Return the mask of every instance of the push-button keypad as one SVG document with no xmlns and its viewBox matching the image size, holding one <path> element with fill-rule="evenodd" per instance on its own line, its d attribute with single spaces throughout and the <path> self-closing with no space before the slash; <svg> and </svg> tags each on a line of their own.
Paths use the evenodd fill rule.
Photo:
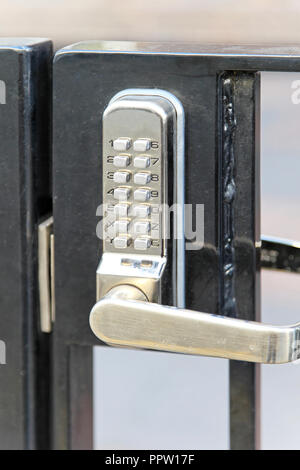
<svg viewBox="0 0 300 470">
<path fill-rule="evenodd" d="M 160 98 L 155 98 L 162 108 L 161 116 L 157 111 L 157 106 L 151 108 L 145 100 L 145 109 L 141 107 L 139 102 L 132 110 L 128 99 L 128 109 L 122 103 L 117 111 L 114 103 L 111 113 L 106 110 L 103 123 L 103 157 L 104 203 L 108 205 L 104 215 L 108 218 L 107 225 L 103 224 L 104 228 L 104 245 L 105 251 L 133 253 L 143 252 L 150 255 L 162 255 L 165 246 L 162 237 L 162 224 L 166 219 L 162 213 L 167 191 L 165 175 L 168 157 L 167 152 L 167 144 L 169 140 L 166 134 L 169 129 L 165 121 L 165 103 L 160 102 Z"/>
<path fill-rule="evenodd" d="M 142 138 L 134 139 L 133 137 L 125 138 L 117 137 L 111 141 L 113 150 L 120 151 L 127 151 L 131 148 L 131 153 L 124 155 L 113 155 L 106 161 L 113 164 L 107 173 L 108 179 L 116 185 L 107 192 L 117 201 L 114 205 L 112 211 L 113 217 L 106 230 L 106 242 L 111 244 L 115 249 L 120 250 L 133 249 L 139 251 L 150 250 L 152 245 L 157 249 L 159 233 L 159 216 L 155 218 L 153 233 L 157 239 L 152 240 L 151 235 L 152 228 L 151 221 L 151 208 L 160 195 L 159 175 L 155 167 L 160 160 L 161 156 L 158 144 L 156 140 L 154 146 L 155 150 L 151 152 L 152 139 L 146 138 Z M 150 154 L 144 155 L 145 151 Z M 157 203 L 155 207 L 157 214 Z M 122 184 L 127 186 L 122 187 Z"/>
</svg>

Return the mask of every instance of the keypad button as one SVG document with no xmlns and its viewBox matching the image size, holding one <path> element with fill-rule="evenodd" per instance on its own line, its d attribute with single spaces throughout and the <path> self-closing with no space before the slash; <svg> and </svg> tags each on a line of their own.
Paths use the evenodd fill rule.
<svg viewBox="0 0 300 470">
<path fill-rule="evenodd" d="M 131 173 L 122 171 L 118 171 L 114 173 L 114 182 L 119 183 L 127 183 L 130 179 L 130 174 Z"/>
<path fill-rule="evenodd" d="M 139 152 L 144 152 L 149 150 L 151 146 L 151 141 L 148 139 L 137 139 L 134 143 L 133 145 L 134 151 Z"/>
<path fill-rule="evenodd" d="M 150 166 L 150 158 L 146 156 L 139 156 L 134 158 L 134 167 L 139 168 L 146 168 Z"/>
<path fill-rule="evenodd" d="M 126 168 L 130 163 L 130 157 L 126 155 L 116 155 L 118 156 L 114 156 L 113 161 L 114 166 L 121 168 Z"/>
<path fill-rule="evenodd" d="M 145 173 L 139 172 L 134 175 L 134 183 L 137 184 L 143 185 L 148 184 L 151 180 L 151 174 L 149 173 Z"/>
<path fill-rule="evenodd" d="M 113 146 L 114 150 L 121 151 L 125 151 L 129 149 L 131 145 L 131 139 L 127 138 L 119 138 L 113 141 Z"/>
<path fill-rule="evenodd" d="M 139 222 L 135 222 L 134 227 L 134 233 L 137 235 L 143 234 L 144 235 L 148 234 L 150 230 L 150 223 L 146 221 L 137 221 Z"/>
<path fill-rule="evenodd" d="M 114 212 L 115 216 L 122 217 L 127 217 L 129 209 L 129 206 L 126 204 L 116 204 L 114 207 Z"/>
<path fill-rule="evenodd" d="M 114 229 L 116 234 L 123 233 L 123 234 L 128 232 L 129 224 L 130 223 L 126 220 L 117 220 L 119 221 L 115 221 L 114 225 Z"/>
<path fill-rule="evenodd" d="M 151 247 L 151 242 L 149 238 L 136 238 L 134 241 L 134 248 L 138 250 L 146 250 Z"/>
<path fill-rule="evenodd" d="M 114 247 L 118 249 L 125 249 L 130 245 L 131 241 L 132 240 L 128 237 L 120 236 L 114 238 L 113 243 Z"/>
<path fill-rule="evenodd" d="M 142 202 L 145 202 L 150 199 L 150 190 L 141 188 L 134 191 L 134 200 Z"/>
<path fill-rule="evenodd" d="M 114 191 L 114 197 L 115 199 L 123 201 L 128 200 L 128 199 L 130 195 L 130 189 L 128 188 L 116 188 Z"/>
<path fill-rule="evenodd" d="M 141 205 L 143 204 L 135 206 L 133 212 L 135 217 L 145 218 L 149 216 L 150 212 L 150 206 L 148 205 Z"/>
</svg>

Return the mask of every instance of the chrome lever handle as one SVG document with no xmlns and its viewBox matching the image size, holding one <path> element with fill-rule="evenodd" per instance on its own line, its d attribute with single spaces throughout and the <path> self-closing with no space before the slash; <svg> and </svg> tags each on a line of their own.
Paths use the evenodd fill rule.
<svg viewBox="0 0 300 470">
<path fill-rule="evenodd" d="M 300 357 L 300 324 L 288 326 L 276 326 L 230 318 L 217 315 L 170 307 L 148 302 L 146 296 L 138 288 L 128 285 L 121 285 L 110 290 L 105 297 L 96 303 L 90 314 L 90 322 L 91 328 L 95 335 L 107 344 L 118 346 L 147 349 L 199 355 L 270 364 L 277 364 L 297 361 Z"/>
</svg>

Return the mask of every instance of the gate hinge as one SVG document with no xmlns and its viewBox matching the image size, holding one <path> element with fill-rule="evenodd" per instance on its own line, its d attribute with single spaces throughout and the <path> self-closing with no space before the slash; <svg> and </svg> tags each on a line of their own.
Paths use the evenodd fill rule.
<svg viewBox="0 0 300 470">
<path fill-rule="evenodd" d="M 55 320 L 55 307 L 54 284 L 54 245 L 53 222 L 53 215 L 39 224 L 38 229 L 38 271 L 39 291 L 40 313 L 40 327 L 42 332 L 49 333 L 52 331 L 52 326 Z"/>
</svg>

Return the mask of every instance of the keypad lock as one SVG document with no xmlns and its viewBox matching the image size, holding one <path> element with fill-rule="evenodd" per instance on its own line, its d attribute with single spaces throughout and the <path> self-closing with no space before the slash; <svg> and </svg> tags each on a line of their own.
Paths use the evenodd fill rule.
<svg viewBox="0 0 300 470">
<path fill-rule="evenodd" d="M 104 230 L 104 252 L 133 253 L 140 253 L 164 256 L 166 248 L 164 234 L 165 230 L 165 220 L 164 207 L 168 202 L 168 181 L 166 176 L 168 171 L 168 154 L 172 153 L 172 138 L 175 114 L 173 105 L 166 99 L 158 96 L 129 96 L 119 98 L 108 106 L 103 117 L 103 150 L 104 154 L 103 163 L 103 198 L 106 208 Z"/>
<path fill-rule="evenodd" d="M 103 114 L 103 145 L 102 150 L 103 172 L 103 221 L 102 225 L 103 253 L 97 273 L 97 299 L 101 298 L 112 288 L 119 284 L 130 283 L 145 291 L 148 298 L 154 301 L 161 301 L 161 282 L 163 278 L 171 282 L 172 301 L 175 305 L 183 306 L 184 297 L 184 221 L 184 113 L 180 101 L 170 93 L 163 90 L 152 90 L 135 89 L 122 91 L 112 98 Z"/>
<path fill-rule="evenodd" d="M 268 325 L 188 310 L 184 308 L 184 111 L 178 99 L 169 93 L 161 90 L 125 90 L 112 98 L 103 115 L 103 185 L 104 216 L 103 233 L 103 254 L 97 272 L 97 302 L 90 314 L 91 329 L 99 339 L 110 345 L 149 349 L 210 356 L 261 363 L 282 363 L 300 360 L 300 324 L 284 327 Z M 172 307 L 165 306 L 161 286 L 164 281 L 165 290 L 172 291 Z M 171 228 L 169 211 L 173 203 L 176 207 Z"/>
</svg>

